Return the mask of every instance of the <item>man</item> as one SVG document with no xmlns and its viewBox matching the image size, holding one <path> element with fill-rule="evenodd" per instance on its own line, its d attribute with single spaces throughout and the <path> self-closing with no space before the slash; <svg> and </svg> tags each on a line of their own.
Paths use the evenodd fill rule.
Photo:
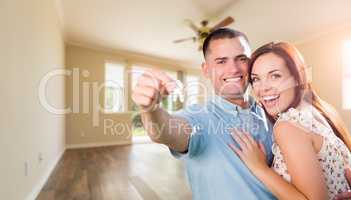
<svg viewBox="0 0 351 200">
<path fill-rule="evenodd" d="M 203 51 L 205 61 L 202 66 L 203 73 L 212 83 L 215 94 L 204 106 L 194 105 L 186 108 L 181 112 L 171 115 L 158 106 L 160 99 L 174 89 L 174 83 L 169 76 L 161 72 L 154 70 L 149 71 L 141 76 L 133 93 L 132 97 L 135 103 L 140 106 L 143 124 L 151 139 L 155 142 L 167 145 L 175 157 L 183 159 L 186 163 L 188 179 L 190 184 L 194 200 L 219 199 L 223 200 L 230 199 L 258 199 L 262 200 L 275 198 L 250 172 L 240 159 L 229 149 L 228 144 L 232 143 L 237 144 L 231 139 L 230 134 L 234 128 L 244 129 L 250 132 L 256 140 L 264 144 L 267 154 L 267 163 L 271 162 L 272 157 L 271 150 L 272 139 L 271 134 L 271 125 L 267 122 L 263 110 L 254 102 L 252 98 L 246 99 L 245 94 L 248 84 L 248 59 L 250 55 L 250 47 L 246 36 L 241 32 L 229 29 L 218 29 L 210 34 L 204 42 Z"/>
</svg>

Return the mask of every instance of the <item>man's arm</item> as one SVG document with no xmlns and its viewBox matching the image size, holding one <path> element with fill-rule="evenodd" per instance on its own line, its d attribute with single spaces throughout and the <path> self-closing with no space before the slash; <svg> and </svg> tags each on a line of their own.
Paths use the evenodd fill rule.
<svg viewBox="0 0 351 200">
<path fill-rule="evenodd" d="M 188 143 L 189 137 L 191 133 L 192 127 L 185 119 L 171 115 L 168 112 L 161 108 L 157 108 L 154 112 L 145 112 L 141 114 L 143 124 L 150 138 L 155 142 L 167 145 L 169 147 L 174 150 L 178 152 L 186 152 L 188 148 Z"/>
<path fill-rule="evenodd" d="M 171 115 L 159 106 L 161 99 L 168 95 L 175 87 L 175 81 L 164 73 L 156 70 L 148 70 L 140 77 L 134 90 L 132 96 L 133 101 L 140 107 L 143 125 L 151 139 L 155 142 L 164 144 L 176 151 L 181 152 L 187 151 L 189 137 L 192 130 L 191 126 L 185 119 Z"/>
</svg>

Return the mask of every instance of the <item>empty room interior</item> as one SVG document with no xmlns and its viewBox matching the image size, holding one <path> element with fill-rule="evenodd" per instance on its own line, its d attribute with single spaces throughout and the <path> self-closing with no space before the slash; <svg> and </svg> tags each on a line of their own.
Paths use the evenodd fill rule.
<svg viewBox="0 0 351 200">
<path fill-rule="evenodd" d="M 298 49 L 305 60 L 309 79 L 321 98 L 334 107 L 350 131 L 351 127 L 351 0 L 330 1 L 318 0 L 304 1 L 300 0 L 290 1 L 269 0 L 265 1 L 237 0 L 181 0 L 177 1 L 161 0 L 142 1 L 102 0 L 0 0 L 0 52 L 2 105 L 0 143 L 0 199 L 7 200 L 104 200 L 130 200 L 191 200 L 192 194 L 187 174 L 186 163 L 174 157 L 167 146 L 152 141 L 142 123 L 141 108 L 132 100 L 132 93 L 143 73 L 152 69 L 164 73 L 177 83 L 182 83 L 179 91 L 160 97 L 159 107 L 171 114 L 194 104 L 204 105 L 212 94 L 211 83 L 203 72 L 202 64 L 204 60 L 202 49 L 204 39 L 214 30 L 225 27 L 242 31 L 248 36 L 252 51 L 267 43 L 283 41 L 291 43 Z"/>
</svg>

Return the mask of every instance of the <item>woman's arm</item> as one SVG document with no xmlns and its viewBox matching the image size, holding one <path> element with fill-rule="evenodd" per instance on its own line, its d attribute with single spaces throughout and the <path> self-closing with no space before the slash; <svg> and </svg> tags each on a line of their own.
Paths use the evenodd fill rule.
<svg viewBox="0 0 351 200">
<path fill-rule="evenodd" d="M 328 199 L 327 190 L 321 167 L 318 161 L 317 154 L 313 146 L 311 137 L 303 129 L 288 122 L 281 122 L 275 126 L 274 133 L 276 141 L 282 152 L 290 175 L 292 180 L 292 185 L 286 181 L 272 169 L 267 166 L 265 162 L 265 157 L 262 151 L 264 149 L 262 144 L 258 145 L 250 135 L 242 133 L 233 134 L 233 138 L 237 141 L 241 149 L 238 148 L 233 145 L 230 145 L 257 178 L 262 181 L 267 188 L 279 199 L 287 200 L 290 199 L 292 200 L 301 199 L 319 200 Z"/>
</svg>

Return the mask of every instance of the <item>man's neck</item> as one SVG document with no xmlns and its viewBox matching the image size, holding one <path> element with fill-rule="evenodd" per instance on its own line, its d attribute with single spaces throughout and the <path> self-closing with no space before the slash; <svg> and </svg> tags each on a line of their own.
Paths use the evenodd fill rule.
<svg viewBox="0 0 351 200">
<path fill-rule="evenodd" d="M 228 98 L 224 97 L 224 99 L 225 99 L 231 103 L 239 106 L 244 109 L 248 108 L 249 106 L 247 101 L 244 101 L 246 100 L 242 97 L 243 98 Z"/>
</svg>

